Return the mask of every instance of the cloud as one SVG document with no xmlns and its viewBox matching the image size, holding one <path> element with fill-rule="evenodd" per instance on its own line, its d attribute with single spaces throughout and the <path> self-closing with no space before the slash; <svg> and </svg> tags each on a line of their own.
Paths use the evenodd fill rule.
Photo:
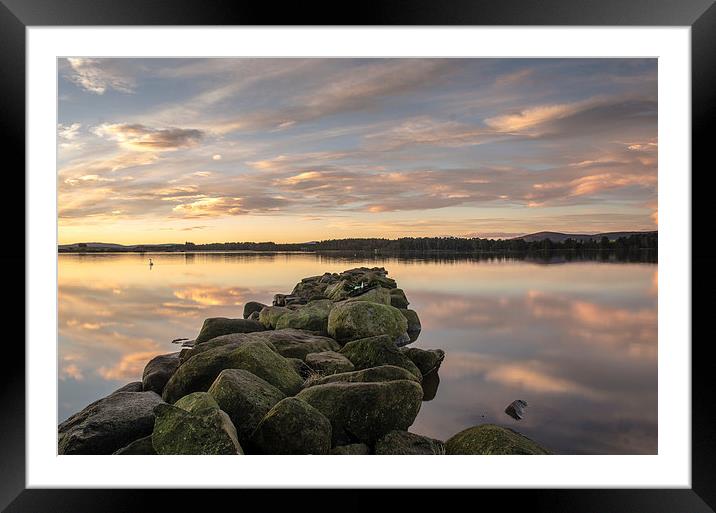
<svg viewBox="0 0 716 513">
<path fill-rule="evenodd" d="M 196 129 L 187 129 L 170 127 L 161 129 L 149 127 L 141 124 L 113 124 L 105 123 L 93 128 L 92 132 L 97 136 L 118 142 L 122 148 L 138 151 L 172 151 L 183 148 L 187 148 L 197 145 L 205 135 L 203 131 Z"/>
<path fill-rule="evenodd" d="M 70 68 L 67 78 L 78 86 L 87 91 L 100 95 L 104 94 L 107 90 L 112 89 L 124 93 L 133 93 L 136 85 L 134 79 L 128 76 L 123 75 L 113 65 L 117 60 L 96 59 L 84 58 L 68 58 L 67 62 Z"/>
</svg>

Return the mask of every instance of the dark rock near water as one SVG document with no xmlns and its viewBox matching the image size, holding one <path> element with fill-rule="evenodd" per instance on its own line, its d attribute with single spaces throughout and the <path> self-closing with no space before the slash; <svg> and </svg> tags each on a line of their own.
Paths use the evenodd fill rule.
<svg viewBox="0 0 716 513">
<path fill-rule="evenodd" d="M 253 301 L 249 301 L 244 304 L 243 315 L 243 319 L 249 319 L 254 313 L 258 313 L 264 308 L 268 306 L 259 302 Z"/>
<path fill-rule="evenodd" d="M 233 455 L 244 454 L 238 441 L 235 428 L 226 413 L 218 409 L 202 410 L 200 415 L 190 413 L 183 409 L 167 404 L 160 404 L 155 409 L 156 420 L 152 434 L 152 445 L 158 454 L 193 455 Z"/>
<path fill-rule="evenodd" d="M 423 394 L 419 384 L 411 380 L 401 380 L 377 383 L 339 382 L 313 386 L 303 390 L 296 396 L 317 409 L 331 421 L 333 445 L 337 445 L 361 442 L 370 445 L 392 430 L 407 430 L 414 421 L 419 411 Z"/>
<path fill-rule="evenodd" d="M 440 349 L 425 350 L 418 348 L 405 348 L 400 351 L 407 356 L 417 367 L 424 376 L 430 373 L 437 371 L 445 357 L 445 352 Z"/>
<path fill-rule="evenodd" d="M 281 391 L 266 381 L 245 370 L 229 369 L 221 372 L 209 389 L 209 394 L 213 397 L 220 408 L 228 414 L 235 426 L 240 444 L 246 444 L 254 431 L 266 414 L 280 401 L 286 396 Z"/>
<path fill-rule="evenodd" d="M 391 431 L 379 440 L 377 442 L 375 446 L 375 454 L 392 455 L 440 455 L 445 454 L 445 442 L 405 431 Z"/>
<path fill-rule="evenodd" d="M 168 381 L 178 368 L 180 363 L 179 352 L 156 356 L 145 366 L 142 377 L 143 391 L 152 391 L 161 395 L 165 386 Z"/>
<path fill-rule="evenodd" d="M 247 319 L 233 319 L 217 317 L 218 318 L 209 318 L 205 320 L 199 334 L 195 339 L 195 343 L 199 344 L 203 342 L 219 336 L 235 333 L 248 333 L 252 332 L 263 331 L 264 327 L 261 323 Z"/>
<path fill-rule="evenodd" d="M 538 454 L 551 454 L 548 450 L 542 447 L 532 440 L 517 432 L 508 428 L 491 424 L 483 424 L 466 429 L 455 435 L 446 441 L 446 454 L 450 455 L 461 454 L 473 455 L 488 454 L 519 454 L 523 455 Z"/>
<path fill-rule="evenodd" d="M 134 441 L 114 452 L 115 455 L 155 455 L 157 454 L 152 444 L 151 434 L 147 436 Z"/>
<path fill-rule="evenodd" d="M 374 367 L 352 372 L 347 372 L 320 377 L 312 380 L 304 385 L 304 387 L 341 382 L 358 382 L 362 383 L 406 380 L 419 381 L 417 377 L 409 371 L 403 368 L 390 365 L 384 365 L 382 366 Z"/>
<path fill-rule="evenodd" d="M 398 288 L 390 290 L 390 304 L 395 307 L 399 309 L 407 309 L 410 304 L 403 290 Z"/>
<path fill-rule="evenodd" d="M 337 446 L 330 450 L 331 455 L 370 455 L 370 448 L 368 445 L 361 443 L 357 443 L 355 444 L 341 445 Z"/>
<path fill-rule="evenodd" d="M 436 396 L 440 383 L 439 372 L 432 372 L 422 377 L 421 385 L 423 389 L 423 401 L 425 402 L 433 400 Z"/>
<path fill-rule="evenodd" d="M 351 361 L 357 370 L 386 365 L 391 365 L 403 368 L 415 375 L 418 379 L 422 379 L 422 374 L 416 365 L 399 349 L 395 345 L 389 336 L 382 335 L 382 336 L 371 337 L 353 341 L 346 344 L 339 352 L 345 356 Z"/>
<path fill-rule="evenodd" d="M 150 434 L 154 424 L 154 407 L 162 402 L 161 397 L 154 392 L 133 392 L 123 391 L 130 387 L 136 391 L 137 383 L 133 383 L 106 397 L 94 402 L 62 423 L 58 427 L 58 454 L 111 454 L 131 442 Z"/>
<path fill-rule="evenodd" d="M 313 370 L 323 375 L 326 375 L 354 371 L 354 366 L 348 358 L 337 352 L 333 351 L 328 351 L 324 352 L 307 354 L 305 361 Z"/>
<path fill-rule="evenodd" d="M 506 407 L 505 413 L 511 417 L 516 420 L 521 420 L 525 414 L 524 410 L 527 406 L 527 402 L 522 400 L 515 400 Z"/>
<path fill-rule="evenodd" d="M 333 339 L 310 332 L 301 330 L 288 328 L 272 331 L 263 332 L 261 338 L 272 345 L 279 354 L 285 357 L 298 358 L 305 361 L 307 354 L 328 351 L 336 351 L 340 349 L 340 345 Z"/>
<path fill-rule="evenodd" d="M 407 321 L 400 311 L 392 306 L 366 301 L 353 301 L 338 304 L 331 310 L 328 319 L 328 334 L 342 344 L 348 342 L 373 336 L 388 335 L 393 342 L 407 331 Z"/>
<path fill-rule="evenodd" d="M 266 415 L 261 421 L 252 436 L 251 441 L 251 447 L 257 454 L 328 454 L 331 446 L 331 425 L 328 419 L 317 410 L 305 402 L 293 397 L 289 397 L 278 402 Z"/>
<path fill-rule="evenodd" d="M 409 339 L 409 343 L 415 342 L 418 338 L 420 334 L 421 330 L 421 324 L 418 315 L 414 310 L 406 309 L 400 309 L 401 312 L 405 318 L 407 322 L 407 332 Z"/>
</svg>

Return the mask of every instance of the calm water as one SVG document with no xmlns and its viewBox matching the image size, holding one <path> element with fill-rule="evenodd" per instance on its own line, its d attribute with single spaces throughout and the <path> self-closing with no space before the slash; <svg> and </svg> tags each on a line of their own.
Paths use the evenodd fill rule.
<svg viewBox="0 0 716 513">
<path fill-rule="evenodd" d="M 439 384 L 435 398 L 424 403 L 411 431 L 442 439 L 472 425 L 489 421 L 512 427 L 559 453 L 654 454 L 657 450 L 657 266 L 652 263 L 578 261 L 550 263 L 505 259 L 432 261 L 404 258 L 331 257 L 309 254 L 150 254 L 59 255 L 59 421 L 128 382 L 140 379 L 145 363 L 155 355 L 179 350 L 170 340 L 181 337 L 194 338 L 206 316 L 241 317 L 244 301 L 253 300 L 269 303 L 276 292 L 289 293 L 299 278 L 361 266 L 382 265 L 406 292 L 424 327 L 415 347 L 442 348 L 448 353 L 439 373 Z M 524 399 L 529 403 L 524 420 L 514 421 L 502 411 L 514 399 Z M 155 263 L 151 271 L 147 264 L 150 255 Z"/>
</svg>

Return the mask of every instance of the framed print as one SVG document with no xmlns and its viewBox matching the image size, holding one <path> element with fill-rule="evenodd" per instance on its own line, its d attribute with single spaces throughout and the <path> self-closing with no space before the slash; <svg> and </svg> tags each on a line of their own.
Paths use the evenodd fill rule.
<svg viewBox="0 0 716 513">
<path fill-rule="evenodd" d="M 2 505 L 10 511 L 128 510 L 146 498 L 183 503 L 187 487 L 229 496 L 257 488 L 291 488 L 298 497 L 316 491 L 371 496 L 374 488 L 430 489 L 490 495 L 551 511 L 712 511 L 716 501 L 708 358 L 695 313 L 707 308 L 712 265 L 708 255 L 691 252 L 706 236 L 708 173 L 691 171 L 706 165 L 706 132 L 714 113 L 715 8 L 710 1 L 618 5 L 555 1 L 537 4 L 457 2 L 441 8 L 426 2 L 377 4 L 348 21 L 301 12 L 202 3 L 2 2 L 3 130 L 24 176 L 25 204 L 25 260 L 8 250 L 6 264 L 25 268 L 25 345 L 8 344 L 4 393 Z"/>
</svg>

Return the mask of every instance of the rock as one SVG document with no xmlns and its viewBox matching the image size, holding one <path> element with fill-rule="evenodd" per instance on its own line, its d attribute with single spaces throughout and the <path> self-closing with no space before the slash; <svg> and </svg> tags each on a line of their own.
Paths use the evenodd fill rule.
<svg viewBox="0 0 716 513">
<path fill-rule="evenodd" d="M 221 372 L 209 389 L 209 393 L 215 400 L 219 407 L 229 415 L 236 429 L 238 438 L 241 444 L 246 444 L 264 416 L 280 401 L 286 396 L 281 391 L 266 381 L 245 370 L 229 369 Z"/>
<path fill-rule="evenodd" d="M 521 420 L 524 415 L 524 410 L 527 406 L 527 402 L 522 400 L 515 400 L 506 407 L 505 413 L 511 417 L 516 420 Z"/>
<path fill-rule="evenodd" d="M 296 285 L 291 293 L 291 296 L 301 298 L 303 301 L 308 302 L 317 299 L 325 299 L 326 297 L 324 293 L 328 283 L 327 281 L 321 281 L 323 276 L 317 276 L 313 277 L 305 278 Z"/>
<path fill-rule="evenodd" d="M 334 339 L 309 332 L 295 329 L 290 328 L 264 332 L 265 336 L 262 339 L 273 345 L 278 353 L 287 358 L 297 358 L 304 360 L 308 354 L 327 351 L 338 351 L 341 346 Z"/>
<path fill-rule="evenodd" d="M 174 403 L 175 406 L 191 413 L 198 414 L 205 410 L 218 410 L 220 408 L 213 396 L 206 392 L 194 392 L 183 397 Z"/>
<path fill-rule="evenodd" d="M 306 379 L 309 375 L 313 373 L 313 371 L 303 360 L 296 358 L 286 358 L 287 361 L 302 378 Z"/>
<path fill-rule="evenodd" d="M 421 330 L 421 324 L 418 315 L 414 310 L 406 309 L 400 309 L 401 312 L 405 318 L 407 322 L 407 333 L 409 337 L 409 343 L 415 342 L 418 338 L 420 334 Z"/>
<path fill-rule="evenodd" d="M 402 380 L 412 380 L 418 382 L 419 380 L 414 374 L 403 368 L 390 365 L 384 365 L 382 366 L 369 368 L 357 371 L 340 373 L 321 377 L 312 380 L 308 383 L 304 384 L 304 388 L 310 386 L 320 385 L 328 383 L 345 382 L 378 382 Z"/>
<path fill-rule="evenodd" d="M 219 336 L 235 333 L 247 333 L 260 331 L 264 331 L 264 326 L 260 323 L 247 319 L 232 319 L 218 317 L 205 319 L 200 332 L 195 341 L 196 345 Z"/>
<path fill-rule="evenodd" d="M 385 365 L 392 365 L 406 369 L 414 375 L 420 380 L 422 379 L 422 374 L 416 365 L 399 349 L 395 345 L 390 337 L 384 335 L 357 340 L 347 343 L 339 352 L 348 358 L 354 365 L 356 370 L 360 370 Z"/>
<path fill-rule="evenodd" d="M 275 329 L 277 323 L 281 316 L 291 312 L 291 310 L 283 306 L 269 306 L 261 310 L 259 316 L 259 322 L 267 329 Z"/>
<path fill-rule="evenodd" d="M 354 366 L 348 358 L 337 352 L 331 351 L 324 352 L 307 354 L 305 362 L 313 369 L 321 374 L 327 375 L 345 372 L 349 372 L 354 370 Z"/>
<path fill-rule="evenodd" d="M 161 395 L 166 384 L 180 365 L 179 352 L 156 356 L 148 362 L 143 371 L 142 382 L 144 391 L 152 391 Z"/>
<path fill-rule="evenodd" d="M 345 300 L 346 302 L 363 301 L 367 301 L 387 305 L 391 305 L 391 291 L 385 288 L 378 286 L 362 294 L 355 296 L 349 298 Z"/>
<path fill-rule="evenodd" d="M 407 331 L 407 321 L 398 309 L 387 305 L 365 301 L 348 301 L 336 305 L 331 311 L 328 318 L 328 334 L 342 344 L 354 340 L 381 335 L 388 335 L 393 342 Z"/>
<path fill-rule="evenodd" d="M 60 424 L 58 428 L 58 454 L 110 454 L 138 439 L 151 434 L 154 423 L 154 407 L 162 402 L 161 397 L 154 392 L 128 392 L 119 390 L 106 397 L 92 403 Z"/>
<path fill-rule="evenodd" d="M 523 455 L 534 454 L 551 454 L 548 450 L 542 447 L 535 442 L 517 432 L 505 427 L 489 424 L 482 424 L 464 430 L 450 438 L 446 443 L 446 454 L 450 455 L 459 454 L 475 455 L 490 454 L 519 454 Z"/>
<path fill-rule="evenodd" d="M 340 445 L 335 447 L 331 449 L 329 454 L 334 455 L 370 455 L 370 448 L 368 445 L 361 443 L 356 444 Z"/>
<path fill-rule="evenodd" d="M 389 304 L 399 309 L 406 309 L 410 304 L 403 290 L 398 288 L 394 288 L 389 291 L 390 297 L 390 302 Z"/>
<path fill-rule="evenodd" d="M 312 301 L 301 307 L 280 316 L 276 322 L 275 329 L 280 329 L 291 328 L 317 332 L 326 334 L 327 330 L 329 313 L 333 306 L 333 302 L 327 298 L 322 300 Z"/>
<path fill-rule="evenodd" d="M 238 441 L 234 427 L 226 413 L 218 409 L 208 410 L 202 410 L 200 415 L 190 413 L 180 408 L 166 404 L 160 404 L 155 409 L 156 420 L 152 436 L 152 444 L 158 454 L 211 455 L 234 454 L 244 454 Z"/>
<path fill-rule="evenodd" d="M 422 377 L 424 378 L 421 383 L 423 390 L 423 400 L 424 402 L 433 400 L 435 397 L 439 388 L 440 380 L 438 372 L 432 372 Z"/>
<path fill-rule="evenodd" d="M 375 446 L 375 454 L 392 455 L 440 455 L 445 454 L 445 445 L 442 441 L 419 435 L 405 431 L 391 431 L 379 440 Z"/>
<path fill-rule="evenodd" d="M 253 311 L 248 317 L 248 319 L 260 322 L 260 312 L 256 311 Z"/>
<path fill-rule="evenodd" d="M 404 348 L 400 351 L 407 356 L 417 367 L 419 369 L 423 376 L 438 370 L 445 357 L 445 352 L 440 349 L 425 350 L 418 348 Z"/>
<path fill-rule="evenodd" d="M 155 455 L 157 454 L 152 444 L 151 435 L 147 436 L 134 441 L 114 452 L 115 455 Z"/>
<path fill-rule="evenodd" d="M 252 436 L 251 446 L 258 454 L 277 454 L 281 455 L 302 454 L 328 454 L 331 446 L 331 425 L 328 419 L 317 410 L 308 404 L 296 398 L 290 397 L 278 402 L 266 415 L 261 421 Z"/>
<path fill-rule="evenodd" d="M 351 287 L 351 283 L 347 280 L 342 280 L 331 285 L 327 286 L 324 292 L 327 298 L 335 302 L 340 301 L 349 297 L 349 290 Z"/>
<path fill-rule="evenodd" d="M 253 313 L 258 313 L 264 308 L 268 306 L 259 302 L 253 301 L 249 301 L 244 304 L 243 315 L 243 319 L 249 319 Z"/>
<path fill-rule="evenodd" d="M 192 392 L 206 391 L 223 369 L 244 369 L 263 379 L 276 387 L 287 395 L 293 395 L 301 388 L 303 380 L 289 363 L 281 356 L 275 352 L 264 342 L 249 340 L 236 345 L 226 345 L 214 348 L 193 356 L 183 363 L 169 381 L 164 391 L 164 398 L 166 402 L 173 403 L 180 398 Z"/>
<path fill-rule="evenodd" d="M 328 418 L 332 426 L 332 437 L 333 445 L 337 445 L 360 442 L 370 445 L 392 430 L 407 430 L 414 421 L 419 411 L 423 394 L 419 384 L 411 380 L 374 383 L 340 382 L 314 386 L 302 390 L 296 397 L 311 405 Z"/>
<path fill-rule="evenodd" d="M 143 392 L 143 381 L 137 381 L 135 382 L 131 382 L 121 387 L 113 392 L 111 393 L 126 392 Z"/>
<path fill-rule="evenodd" d="M 273 299 L 272 306 L 286 307 L 292 304 L 299 304 L 304 303 L 307 301 L 299 296 L 280 294 L 275 294 Z"/>
</svg>

